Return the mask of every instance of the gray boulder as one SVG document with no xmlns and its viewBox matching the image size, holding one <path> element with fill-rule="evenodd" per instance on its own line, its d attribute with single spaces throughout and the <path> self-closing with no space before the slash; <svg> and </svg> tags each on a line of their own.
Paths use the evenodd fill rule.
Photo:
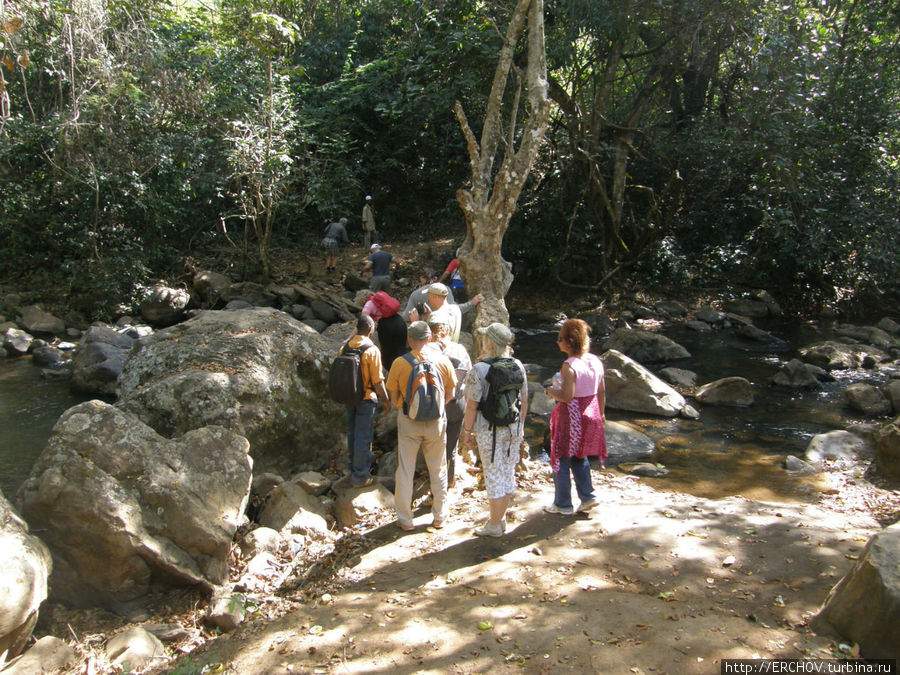
<svg viewBox="0 0 900 675">
<path fill-rule="evenodd" d="M 118 377 L 124 365 L 126 357 L 134 343 L 133 339 L 109 327 L 103 326 L 92 326 L 85 333 L 72 358 L 72 386 L 77 391 L 93 394 L 111 395 L 116 392 Z"/>
<path fill-rule="evenodd" d="M 876 326 L 880 329 L 895 336 L 900 336 L 900 323 L 889 317 L 883 317 Z"/>
<path fill-rule="evenodd" d="M 608 406 L 616 409 L 647 413 L 669 417 L 677 416 L 685 406 L 685 398 L 674 389 L 637 362 L 617 350 L 609 350 L 602 355 L 605 368 L 606 402 Z"/>
<path fill-rule="evenodd" d="M 230 286 L 232 282 L 228 277 L 220 273 L 204 270 L 195 274 L 193 280 L 193 287 L 194 291 L 200 298 L 206 308 L 212 308 L 220 303 L 224 290 Z"/>
<path fill-rule="evenodd" d="M 340 343 L 323 337 L 281 311 L 264 308 L 234 311 L 204 311 L 183 323 L 167 328 L 139 341 L 125 364 L 119 382 L 120 406 L 166 437 L 211 424 L 221 425 L 249 439 L 258 470 L 291 471 L 295 469 L 320 469 L 329 463 L 343 435 L 343 408 L 332 402 L 327 395 L 327 370 Z"/>
<path fill-rule="evenodd" d="M 605 432 L 608 453 L 607 466 L 615 466 L 626 463 L 639 462 L 649 459 L 655 450 L 655 443 L 646 434 L 627 424 L 617 422 L 607 421 Z"/>
<path fill-rule="evenodd" d="M 641 363 L 662 363 L 677 359 L 690 357 L 690 353 L 682 346 L 665 336 L 646 331 L 623 328 L 614 331 L 610 337 L 603 342 L 603 350 L 615 350 Z"/>
<path fill-rule="evenodd" d="M 773 377 L 772 382 L 777 385 L 795 388 L 813 388 L 820 385 L 819 377 L 824 375 L 824 370 L 795 358 L 784 365 Z"/>
<path fill-rule="evenodd" d="M 864 344 L 871 345 L 887 350 L 896 344 L 897 339 L 885 331 L 877 327 L 867 326 L 858 326 L 847 324 L 843 324 L 834 328 L 835 334 L 842 337 L 847 337 Z"/>
<path fill-rule="evenodd" d="M 139 669 L 153 662 L 158 662 L 168 656 L 165 647 L 157 637 L 143 627 L 133 627 L 123 632 L 119 633 L 109 640 L 106 646 L 106 654 L 108 659 L 112 664 L 129 672 Z"/>
<path fill-rule="evenodd" d="M 857 411 L 869 417 L 877 417 L 890 414 L 891 410 L 891 403 L 881 390 L 871 385 L 863 383 L 855 383 L 848 386 L 845 391 L 849 405 L 852 409 Z"/>
<path fill-rule="evenodd" d="M 696 400 L 707 405 L 746 407 L 754 404 L 755 396 L 752 384 L 747 379 L 740 377 L 727 377 L 709 383 L 699 388 L 695 394 Z"/>
<path fill-rule="evenodd" d="M 684 318 L 688 313 L 687 307 L 676 301 L 666 300 L 664 301 L 660 301 L 654 304 L 655 311 L 664 316 L 672 318 Z"/>
<path fill-rule="evenodd" d="M 36 673 L 69 672 L 61 670 L 74 667 L 79 660 L 78 654 L 62 639 L 52 636 L 46 636 L 39 639 L 34 645 L 21 655 L 5 664 L 0 671 L 5 675 L 35 675 Z"/>
<path fill-rule="evenodd" d="M 721 325 L 725 323 L 727 319 L 727 315 L 725 313 L 708 306 L 702 306 L 695 311 L 694 315 L 697 320 L 710 324 L 717 325 Z"/>
<path fill-rule="evenodd" d="M 849 344 L 833 341 L 824 341 L 802 348 L 800 354 L 804 361 L 827 370 L 854 369 L 861 368 L 867 361 L 882 362 L 889 360 L 889 355 L 881 349 L 869 345 Z"/>
<path fill-rule="evenodd" d="M 750 318 L 762 318 L 770 316 L 770 305 L 764 301 L 745 298 L 739 298 L 737 299 L 729 299 L 724 302 L 724 307 L 727 312 Z"/>
<path fill-rule="evenodd" d="M 184 319 L 186 310 L 190 302 L 190 295 L 187 290 L 168 286 L 160 283 L 153 286 L 142 300 L 140 307 L 141 314 L 146 321 L 155 326 L 169 326 Z"/>
<path fill-rule="evenodd" d="M 29 533 L 28 526 L 13 510 L 0 492 L 0 654 L 10 658 L 18 655 L 27 643 L 37 620 L 40 606 L 48 595 L 48 579 L 52 566 L 50 553 L 42 541 Z"/>
<path fill-rule="evenodd" d="M 885 395 L 891 403 L 892 412 L 896 414 L 900 414 L 900 379 L 892 379 L 885 385 L 884 390 Z"/>
<path fill-rule="evenodd" d="M 65 335 L 66 327 L 63 320 L 37 306 L 33 305 L 21 308 L 20 313 L 21 313 L 20 324 L 25 330 L 32 334 L 53 335 Z"/>
<path fill-rule="evenodd" d="M 900 659 L 900 523 L 895 523 L 870 539 L 862 554 L 853 567 L 832 589 L 812 623 L 812 627 L 819 633 L 837 634 L 850 642 L 859 644 L 863 657 L 875 659 Z"/>
<path fill-rule="evenodd" d="M 6 352 L 11 356 L 18 356 L 27 354 L 34 340 L 33 336 L 23 330 L 16 328 L 8 328 L 3 335 L 2 345 Z"/>
<path fill-rule="evenodd" d="M 673 385 L 679 386 L 687 388 L 691 388 L 696 385 L 697 377 L 696 372 L 672 367 L 668 367 L 661 370 L 659 374 L 663 379 Z"/>
<path fill-rule="evenodd" d="M 819 462 L 825 460 L 845 460 L 850 461 L 860 458 L 867 458 L 873 456 L 873 449 L 871 443 L 853 433 L 843 430 L 837 430 L 814 436 L 806 448 L 805 457 L 808 461 Z"/>
<path fill-rule="evenodd" d="M 262 285 L 254 282 L 239 282 L 222 289 L 220 293 L 222 301 L 227 304 L 232 301 L 241 300 L 246 302 L 253 307 L 274 307 L 277 303 L 277 296 L 272 292 Z"/>
<path fill-rule="evenodd" d="M 876 459 L 879 470 L 886 476 L 892 480 L 900 482 L 900 417 L 898 417 L 882 428 L 876 437 L 875 443 L 876 447 Z"/>
<path fill-rule="evenodd" d="M 163 438 L 134 417 L 100 401 L 89 401 L 69 409 L 59 419 L 46 446 L 18 494 L 22 512 L 35 529 L 40 529 L 53 555 L 52 596 L 76 606 L 101 606 L 120 611 L 155 588 L 198 584 L 208 589 L 227 580 L 229 549 L 250 493 L 251 467 L 247 440 L 221 427 L 203 427 L 171 440 Z"/>
</svg>

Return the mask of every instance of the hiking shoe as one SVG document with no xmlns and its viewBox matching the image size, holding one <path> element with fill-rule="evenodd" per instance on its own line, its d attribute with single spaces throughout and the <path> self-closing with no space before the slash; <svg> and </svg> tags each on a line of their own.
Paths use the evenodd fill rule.
<svg viewBox="0 0 900 675">
<path fill-rule="evenodd" d="M 414 523 L 407 523 L 397 520 L 397 524 L 400 529 L 406 532 L 411 531 L 415 529 Z"/>
<path fill-rule="evenodd" d="M 352 484 L 354 488 L 361 488 L 368 487 L 375 484 L 376 480 L 375 476 L 370 475 L 360 483 L 356 484 Z"/>
<path fill-rule="evenodd" d="M 490 537 L 502 537 L 504 533 L 505 529 L 503 521 L 497 525 L 491 525 L 489 522 L 481 527 L 474 530 L 474 534 L 477 536 Z"/>
<path fill-rule="evenodd" d="M 548 513 L 564 515 L 573 515 L 574 511 L 573 507 L 558 507 L 555 503 L 548 506 L 544 507 L 544 511 Z"/>
<path fill-rule="evenodd" d="M 592 498 L 585 501 L 581 502 L 577 510 L 580 513 L 586 513 L 593 509 L 598 503 L 597 499 Z"/>
<path fill-rule="evenodd" d="M 432 525 L 430 526 L 436 529 L 441 529 L 444 527 L 445 523 L 444 519 L 433 519 Z"/>
</svg>

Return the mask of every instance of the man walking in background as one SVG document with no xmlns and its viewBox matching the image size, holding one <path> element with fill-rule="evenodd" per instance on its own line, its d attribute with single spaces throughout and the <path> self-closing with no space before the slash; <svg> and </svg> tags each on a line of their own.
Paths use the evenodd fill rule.
<svg viewBox="0 0 900 675">
<path fill-rule="evenodd" d="M 378 240 L 376 229 L 372 195 L 365 196 L 365 204 L 362 213 L 363 242 L 366 249 L 370 247 L 374 240 Z"/>
<path fill-rule="evenodd" d="M 379 243 L 373 243 L 370 247 L 371 252 L 362 271 L 364 273 L 371 270 L 372 276 L 369 283 L 369 289 L 374 293 L 380 291 L 388 292 L 391 287 L 391 266 L 393 257 L 390 253 L 383 251 Z"/>
</svg>

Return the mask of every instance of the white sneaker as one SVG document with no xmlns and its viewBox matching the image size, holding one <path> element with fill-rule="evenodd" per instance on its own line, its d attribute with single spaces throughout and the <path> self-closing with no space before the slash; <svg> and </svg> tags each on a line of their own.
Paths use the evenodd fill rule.
<svg viewBox="0 0 900 675">
<path fill-rule="evenodd" d="M 551 505 L 544 507 L 544 511 L 548 513 L 558 514 L 565 515 L 573 515 L 574 511 L 573 507 L 560 507 L 555 504 L 551 504 Z"/>
<path fill-rule="evenodd" d="M 581 502 L 577 510 L 581 513 L 586 513 L 588 512 L 598 505 L 598 501 L 595 499 L 590 499 L 585 501 Z"/>
<path fill-rule="evenodd" d="M 505 523 L 503 522 L 495 526 L 488 523 L 477 529 L 474 532 L 476 536 L 495 537 L 502 537 L 505 530 Z"/>
</svg>

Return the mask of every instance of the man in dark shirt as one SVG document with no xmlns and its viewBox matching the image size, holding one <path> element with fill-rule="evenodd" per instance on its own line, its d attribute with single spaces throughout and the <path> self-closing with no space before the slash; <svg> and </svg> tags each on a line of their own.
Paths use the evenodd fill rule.
<svg viewBox="0 0 900 675">
<path fill-rule="evenodd" d="M 342 218 L 337 222 L 330 223 L 325 229 L 322 245 L 326 255 L 326 272 L 334 271 L 340 256 L 340 252 L 341 246 L 347 244 L 349 241 L 346 230 L 347 218 Z"/>
<path fill-rule="evenodd" d="M 374 292 L 381 291 L 389 292 L 391 286 L 391 271 L 392 255 L 381 249 L 379 244 L 373 243 L 370 249 L 371 253 L 362 271 L 364 273 L 371 270 L 372 275 L 369 285 L 369 289 Z"/>
</svg>

